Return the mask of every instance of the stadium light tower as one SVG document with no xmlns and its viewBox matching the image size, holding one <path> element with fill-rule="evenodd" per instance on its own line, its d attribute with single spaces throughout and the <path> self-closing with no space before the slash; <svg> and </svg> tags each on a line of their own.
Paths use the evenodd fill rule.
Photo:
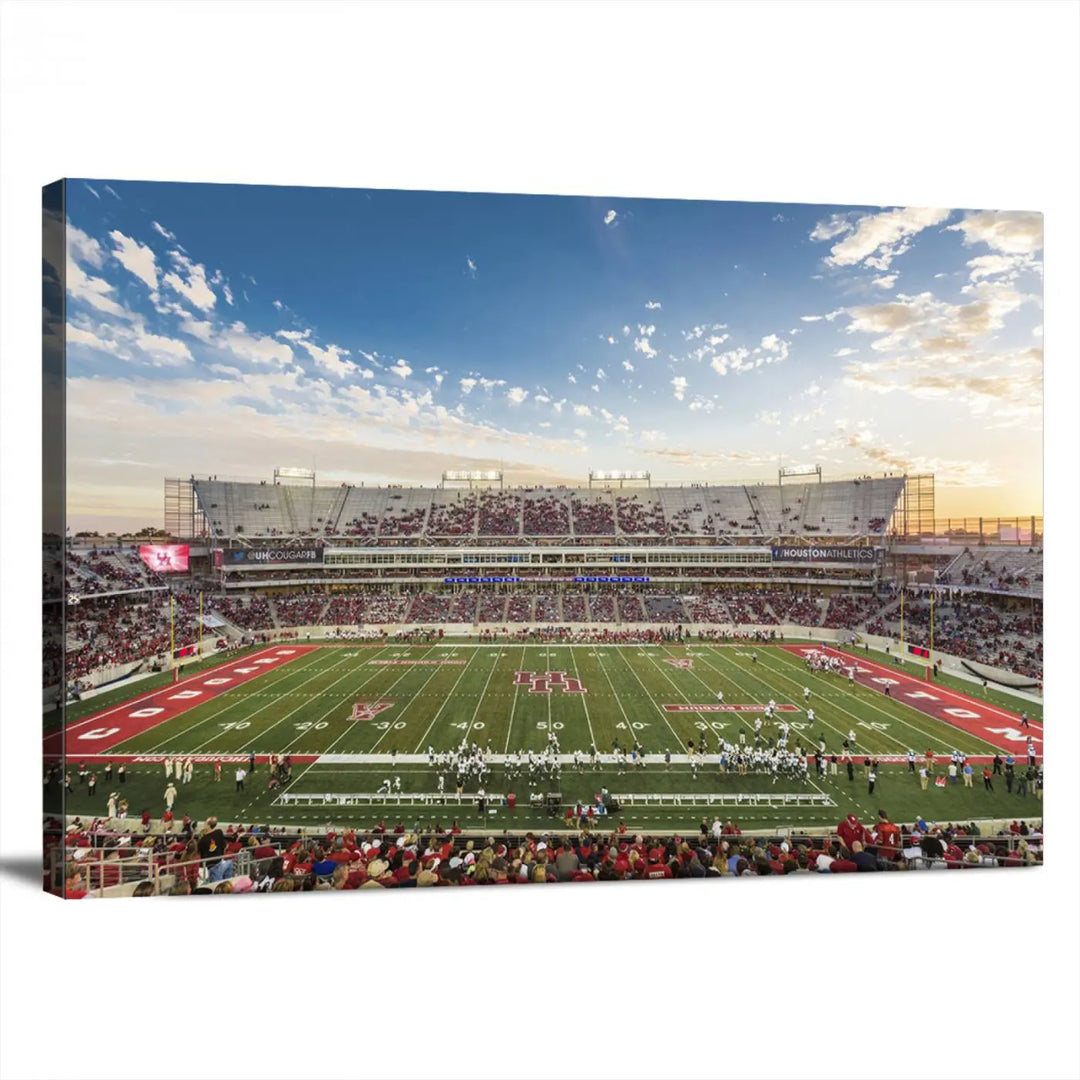
<svg viewBox="0 0 1080 1080">
<path fill-rule="evenodd" d="M 310 482 L 314 490 L 316 483 L 316 475 L 314 469 L 301 468 L 295 467 L 276 467 L 273 473 L 274 484 L 277 485 L 281 479 L 297 480 L 305 483 Z"/>
<path fill-rule="evenodd" d="M 651 475 L 648 471 L 640 470 L 590 470 L 588 479 L 589 487 L 592 488 L 594 482 L 606 484 L 617 483 L 620 488 L 627 482 L 644 482 L 647 487 L 651 487 Z"/>
<path fill-rule="evenodd" d="M 442 486 L 446 487 L 448 483 L 454 484 L 461 483 L 466 483 L 470 489 L 476 484 L 497 484 L 498 488 L 503 488 L 503 474 L 501 470 L 453 470 L 442 472 Z"/>
</svg>

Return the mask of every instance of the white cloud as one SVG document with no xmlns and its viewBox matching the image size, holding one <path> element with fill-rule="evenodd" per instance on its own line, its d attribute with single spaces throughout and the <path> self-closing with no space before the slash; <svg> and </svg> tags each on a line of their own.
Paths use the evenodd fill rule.
<svg viewBox="0 0 1080 1080">
<path fill-rule="evenodd" d="M 117 200 L 122 201 L 121 197 L 118 194 L 112 187 L 108 185 L 104 185 L 104 190 Z"/>
<path fill-rule="evenodd" d="M 193 358 L 186 344 L 180 341 L 160 335 L 149 333 L 139 327 L 135 334 L 135 341 L 137 345 L 150 359 L 153 366 L 169 366 L 186 361 L 191 362 Z"/>
<path fill-rule="evenodd" d="M 614 209 L 610 209 L 605 215 L 603 220 L 605 225 L 611 226 L 617 219 L 617 214 Z"/>
<path fill-rule="evenodd" d="M 98 192 L 89 184 L 84 181 L 83 185 L 96 199 L 100 201 L 100 196 Z"/>
<path fill-rule="evenodd" d="M 109 235 L 116 245 L 112 254 L 131 274 L 138 278 L 152 291 L 156 291 L 158 287 L 158 278 L 155 254 L 150 248 L 114 229 Z"/>
<path fill-rule="evenodd" d="M 589 405 L 585 404 L 574 405 L 573 409 L 574 415 L 581 417 L 592 417 L 592 411 Z"/>
<path fill-rule="evenodd" d="M 650 358 L 654 357 L 658 355 L 658 351 L 652 348 L 647 336 L 636 338 L 633 344 L 634 350 L 637 351 Z"/>
<path fill-rule="evenodd" d="M 878 276 L 872 279 L 872 284 L 879 287 L 892 290 L 899 276 L 896 272 L 891 274 Z"/>
<path fill-rule="evenodd" d="M 648 310 L 660 310 L 662 306 L 661 302 L 651 300 L 646 302 L 645 307 Z"/>
<path fill-rule="evenodd" d="M 1028 271 L 1041 272 L 1041 262 L 1027 254 L 1006 255 L 1002 254 L 988 254 L 971 259 L 966 264 L 970 271 L 970 280 L 974 282 L 984 278 L 1003 277 L 1009 281 L 1015 281 L 1021 272 Z"/>
<path fill-rule="evenodd" d="M 240 358 L 259 364 L 271 363 L 282 366 L 294 362 L 295 358 L 291 348 L 283 342 L 276 341 L 271 337 L 248 331 L 243 322 L 236 321 L 214 339 L 214 343 L 223 346 Z"/>
<path fill-rule="evenodd" d="M 629 325 L 624 325 L 622 328 L 622 335 L 626 338 L 631 332 Z"/>
<path fill-rule="evenodd" d="M 358 369 L 355 363 L 344 358 L 350 355 L 348 350 L 332 344 L 323 348 L 311 341 L 311 330 L 301 331 L 278 331 L 277 336 L 293 342 L 306 351 L 316 363 L 316 367 L 342 379 Z"/>
<path fill-rule="evenodd" d="M 475 278 L 477 273 L 477 266 L 472 257 L 466 256 L 466 262 L 467 270 L 471 277 Z"/>
<path fill-rule="evenodd" d="M 710 364 L 713 370 L 723 377 L 729 370 L 737 372 L 750 369 L 754 365 L 745 363 L 751 352 L 746 347 L 739 347 L 713 358 Z"/>
<path fill-rule="evenodd" d="M 593 384 L 590 388 L 593 392 L 600 393 L 600 387 L 598 384 Z"/>
<path fill-rule="evenodd" d="M 152 227 L 162 236 L 169 241 L 176 241 L 176 236 L 155 220 L 151 222 Z"/>
<path fill-rule="evenodd" d="M 230 306 L 234 306 L 234 297 L 228 284 L 223 285 L 223 293 L 226 301 Z"/>
<path fill-rule="evenodd" d="M 948 227 L 950 231 L 959 231 L 963 233 L 965 244 L 985 243 L 994 250 L 1008 254 L 1033 254 L 1043 247 L 1043 215 L 1037 212 L 981 211 L 967 214 L 958 224 Z"/>
<path fill-rule="evenodd" d="M 1017 292 L 1008 282 L 984 280 L 964 287 L 963 292 L 973 298 L 970 303 L 955 305 L 936 299 L 928 292 L 915 295 L 900 294 L 888 303 L 852 307 L 848 312 L 851 321 L 846 331 L 885 335 L 871 343 L 871 349 L 881 352 L 912 348 L 939 354 L 969 349 L 973 339 L 1002 328 L 1006 316 L 1037 297 Z"/>
<path fill-rule="evenodd" d="M 68 255 L 79 263 L 86 264 L 98 269 L 102 268 L 104 261 L 104 252 L 98 241 L 76 227 L 69 224 L 66 229 L 66 240 Z"/>
<path fill-rule="evenodd" d="M 513 387 L 507 392 L 507 397 L 511 403 L 515 405 L 523 403 L 529 395 L 528 391 L 520 387 Z"/>
<path fill-rule="evenodd" d="M 623 367 L 626 371 L 631 372 L 635 370 L 634 366 L 632 362 L 628 360 L 621 361 Z"/>
<path fill-rule="evenodd" d="M 100 311 L 123 318 L 132 318 L 131 313 L 111 297 L 115 290 L 111 284 L 102 278 L 85 274 L 74 257 L 69 243 L 68 255 L 66 262 L 66 291 L 76 300 L 85 302 Z"/>
<path fill-rule="evenodd" d="M 276 299 L 273 302 L 273 306 L 276 310 L 280 311 L 283 309 L 284 305 L 280 300 Z"/>
<path fill-rule="evenodd" d="M 394 365 L 389 368 L 390 372 L 397 375 L 401 378 L 404 379 L 411 375 L 413 370 L 411 367 L 403 358 L 399 358 Z"/>
<path fill-rule="evenodd" d="M 835 352 L 833 355 L 838 358 L 842 358 L 847 356 L 856 354 L 859 350 L 849 347 L 843 347 Z"/>
<path fill-rule="evenodd" d="M 193 262 L 179 251 L 170 251 L 170 256 L 178 270 L 187 274 L 186 282 L 177 272 L 170 272 L 163 277 L 163 283 L 169 286 L 175 291 L 186 297 L 188 301 L 201 310 L 208 311 L 216 305 L 216 295 L 207 283 L 204 266 Z"/>
<path fill-rule="evenodd" d="M 820 321 L 825 317 L 818 315 L 813 315 L 809 316 L 800 316 L 801 321 L 806 322 L 813 322 Z"/>
<path fill-rule="evenodd" d="M 98 352 L 121 356 L 123 355 L 123 351 L 118 341 L 111 338 L 103 338 L 92 330 L 68 323 L 66 327 L 66 342 L 68 346 L 83 346 Z"/>
<path fill-rule="evenodd" d="M 686 389 L 688 385 L 688 381 L 685 377 L 677 376 L 671 380 L 671 384 L 674 388 L 674 396 L 676 400 L 680 401 L 684 400 Z"/>
<path fill-rule="evenodd" d="M 607 374 L 601 366 L 596 370 L 595 377 L 601 380 L 607 379 Z"/>
<path fill-rule="evenodd" d="M 638 329 L 640 334 L 647 338 L 652 336 L 656 330 L 656 326 L 652 324 L 647 325 L 639 324 Z"/>
<path fill-rule="evenodd" d="M 467 395 L 470 394 L 477 384 L 477 380 L 475 378 L 467 377 L 459 380 L 459 385 L 462 393 Z"/>
<path fill-rule="evenodd" d="M 779 411 L 761 411 L 757 413 L 756 418 L 758 422 L 764 425 L 772 426 L 779 425 L 780 421 L 780 415 Z"/>
<path fill-rule="evenodd" d="M 950 215 L 950 210 L 937 208 L 900 208 L 862 216 L 855 221 L 835 214 L 828 222 L 819 222 L 810 235 L 810 239 L 817 241 L 843 236 L 832 248 L 825 260 L 827 265 L 839 267 L 863 265 L 885 272 L 893 259 L 909 250 L 912 238 L 924 229 L 943 223 Z"/>
<path fill-rule="evenodd" d="M 572 373 L 568 374 L 568 379 L 571 383 L 576 384 L 577 380 L 576 376 Z"/>
</svg>

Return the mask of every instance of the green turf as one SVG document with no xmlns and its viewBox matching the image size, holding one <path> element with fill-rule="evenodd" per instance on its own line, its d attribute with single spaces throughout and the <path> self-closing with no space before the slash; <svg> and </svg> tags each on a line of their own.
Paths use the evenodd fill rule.
<svg viewBox="0 0 1080 1080">
<path fill-rule="evenodd" d="M 425 764 L 394 763 L 389 755 L 449 749 L 466 737 L 496 751 L 544 748 L 549 730 L 556 730 L 564 754 L 594 744 L 603 752 L 638 739 L 648 753 L 680 752 L 706 728 L 714 751 L 718 734 L 737 742 L 741 726 L 751 733 L 755 714 L 663 712 L 661 703 L 711 703 L 722 688 L 726 703 L 777 702 L 797 705 L 798 712 L 787 713 L 793 747 L 802 725 L 815 746 L 819 733 L 836 752 L 851 727 L 858 733 L 857 751 L 875 754 L 960 750 L 973 755 L 994 752 L 988 743 L 839 677 L 811 674 L 797 655 L 758 645 L 758 663 L 751 661 L 752 647 L 706 644 L 606 647 L 554 645 L 473 645 L 449 642 L 440 645 L 320 648 L 115 747 L 117 753 L 220 754 L 387 754 L 378 763 L 297 764 L 290 792 L 373 793 L 387 775 L 401 775 L 405 792 L 434 793 L 434 775 Z M 1041 801 L 1007 794 L 999 778 L 994 792 L 958 787 L 922 793 L 917 779 L 902 765 L 883 767 L 872 798 L 860 767 L 852 784 L 844 774 L 813 781 L 838 804 L 833 808 L 719 808 L 714 812 L 752 826 L 833 824 L 849 810 L 865 816 L 884 806 L 897 821 L 919 812 L 939 820 L 1041 814 Z M 208 765 L 198 765 L 194 783 L 181 786 L 175 810 L 199 818 L 215 813 L 224 820 L 368 825 L 379 819 L 448 823 L 454 816 L 479 828 L 476 805 L 367 808 L 281 807 L 267 788 L 265 765 L 236 793 L 229 765 L 217 784 Z M 563 803 L 590 802 L 602 783 L 615 793 L 817 790 L 770 777 L 720 776 L 715 766 L 702 768 L 694 780 L 686 768 L 654 766 L 627 775 L 563 768 Z M 519 807 L 484 819 L 492 827 L 531 828 L 554 822 L 527 806 L 528 785 L 521 779 L 507 780 L 497 765 L 486 789 L 518 793 Z M 164 786 L 162 765 L 132 764 L 124 792 L 136 816 L 145 806 L 159 816 Z M 703 807 L 628 807 L 622 816 L 633 828 L 692 828 L 707 810 Z M 517 670 L 565 672 L 582 680 L 589 692 L 537 694 L 513 683 Z M 77 791 L 69 800 L 69 813 L 102 814 L 108 791 L 101 780 L 94 801 Z M 390 700 L 394 704 L 371 721 L 348 720 L 357 700 Z M 464 659 L 464 664 L 379 666 L 372 659 Z M 812 731 L 805 729 L 802 686 L 810 685 L 816 718 Z M 692 658 L 693 669 L 674 668 L 665 658 Z"/>
</svg>

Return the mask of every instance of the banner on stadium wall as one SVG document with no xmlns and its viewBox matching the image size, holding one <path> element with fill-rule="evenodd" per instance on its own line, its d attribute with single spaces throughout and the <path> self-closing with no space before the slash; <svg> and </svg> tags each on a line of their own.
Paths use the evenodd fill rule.
<svg viewBox="0 0 1080 1080">
<path fill-rule="evenodd" d="M 473 583 L 519 583 L 522 579 L 516 576 L 481 576 L 479 577 L 444 577 L 443 582 L 452 584 L 463 583 L 475 584 Z"/>
<path fill-rule="evenodd" d="M 183 544 L 143 544 L 138 547 L 139 556 L 146 566 L 159 573 L 189 572 L 189 545 Z"/>
<path fill-rule="evenodd" d="M 323 560 L 323 548 L 314 546 L 303 547 L 256 547 L 228 550 L 223 552 L 223 565 L 268 565 L 294 563 L 322 564 Z"/>
<path fill-rule="evenodd" d="M 573 581 L 577 583 L 643 583 L 651 581 L 649 576 L 574 576 Z"/>
<path fill-rule="evenodd" d="M 858 547 L 838 545 L 824 546 L 773 546 L 771 550 L 772 562 L 845 562 L 863 564 L 872 564 L 882 557 L 883 549 L 872 547 Z"/>
</svg>

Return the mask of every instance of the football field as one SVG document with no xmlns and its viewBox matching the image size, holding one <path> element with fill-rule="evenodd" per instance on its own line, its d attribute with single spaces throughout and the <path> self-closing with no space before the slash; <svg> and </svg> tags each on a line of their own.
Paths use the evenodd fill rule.
<svg viewBox="0 0 1080 1080">
<path fill-rule="evenodd" d="M 1019 713 L 857 655 L 843 661 L 857 666 L 853 677 L 810 671 L 802 652 L 818 646 L 742 644 L 575 645 L 447 642 L 432 645 L 282 644 L 255 650 L 121 703 L 69 715 L 65 738 L 70 764 L 125 761 L 131 811 L 162 812 L 163 758 L 194 757 L 196 779 L 179 787 L 175 811 L 241 822 L 368 824 L 460 819 L 463 827 L 518 828 L 542 825 L 546 815 L 529 798 L 558 793 L 561 807 L 590 802 L 603 785 L 624 804 L 620 818 L 636 828 L 689 827 L 708 814 L 760 826 L 829 824 L 851 810 L 863 816 L 885 804 L 896 821 L 921 813 L 952 820 L 1041 814 L 1041 801 L 1007 794 L 1000 776 L 990 792 L 981 783 L 982 761 L 1011 751 L 1025 765 L 1026 739 L 1033 736 L 1041 759 L 1041 711 L 1030 707 L 1031 728 L 1021 731 Z M 779 721 L 790 724 L 789 749 L 800 743 L 813 754 L 821 741 L 837 755 L 853 732 L 857 775 L 810 772 L 810 780 L 719 771 L 718 741 L 754 744 L 755 722 L 773 699 L 778 716 L 762 726 L 762 739 L 777 738 Z M 473 781 L 459 801 L 437 799 L 438 770 L 429 763 L 429 752 L 450 750 L 465 741 L 487 749 L 494 763 L 484 786 L 489 794 L 517 793 L 513 811 L 496 803 L 480 824 Z M 907 766 L 906 751 L 947 755 L 956 748 L 977 762 L 975 787 L 923 790 Z M 530 786 L 523 777 L 505 775 L 504 755 L 545 748 L 553 732 L 564 760 L 561 779 Z M 285 791 L 268 788 L 265 763 L 236 791 L 234 769 L 250 755 L 293 755 L 293 779 Z M 109 791 L 100 784 L 93 800 L 80 788 L 69 800 L 69 812 L 102 814 Z M 862 760 L 868 754 L 883 762 L 875 792 L 870 796 Z M 612 749 L 642 747 L 646 764 L 624 767 Z M 596 746 L 598 764 L 575 769 L 568 755 Z M 705 736 L 707 757 L 692 771 L 687 748 Z M 386 779 L 401 787 L 391 800 L 375 796 Z M 454 776 L 444 775 L 445 790 L 454 796 Z M 214 780 L 214 760 L 222 760 L 221 780 Z"/>
</svg>

